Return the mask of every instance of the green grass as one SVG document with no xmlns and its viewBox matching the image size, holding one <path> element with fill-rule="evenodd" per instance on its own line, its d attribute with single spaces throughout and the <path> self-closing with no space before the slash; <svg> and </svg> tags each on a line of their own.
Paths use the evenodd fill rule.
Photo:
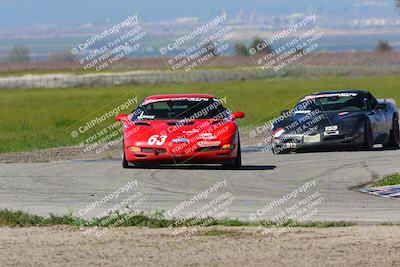
<svg viewBox="0 0 400 267">
<path fill-rule="evenodd" d="M 113 225 L 115 222 L 124 218 L 123 214 L 114 213 L 104 217 L 87 221 L 80 219 L 76 219 L 70 214 L 63 216 L 56 216 L 51 214 L 47 217 L 33 215 L 20 211 L 5 210 L 0 210 L 0 227 L 8 226 L 10 227 L 21 226 L 43 226 L 60 225 L 83 226 L 100 226 L 107 227 Z M 168 228 L 179 227 L 202 226 L 208 227 L 209 226 L 258 226 L 260 225 L 266 228 L 277 226 L 275 222 L 264 222 L 252 223 L 243 221 L 228 219 L 216 219 L 208 218 L 200 219 L 192 218 L 182 222 L 175 219 L 165 219 L 164 211 L 158 211 L 151 215 L 146 215 L 142 213 L 131 216 L 115 227 L 124 227 L 133 226 L 155 228 Z M 299 223 L 292 221 L 287 221 L 286 223 L 277 225 L 284 227 L 288 226 L 299 227 L 330 228 L 328 227 L 347 227 L 355 224 L 348 222 L 313 222 Z M 210 230 L 204 235 L 215 236 L 230 234 L 225 231 L 219 230 Z"/>
<path fill-rule="evenodd" d="M 384 177 L 380 180 L 378 181 L 373 184 L 374 187 L 384 186 L 395 185 L 400 185 L 400 173 L 395 173 L 397 174 L 389 175 Z"/>
<path fill-rule="evenodd" d="M 76 219 L 70 214 L 63 216 L 56 216 L 51 214 L 47 217 L 33 215 L 20 211 L 15 211 L 4 209 L 6 210 L 0 210 L 0 226 L 41 226 L 60 225 L 83 226 L 103 226 L 105 227 L 110 226 L 115 222 L 125 217 L 123 214 L 114 213 L 104 217 L 91 220 L 92 221 L 87 221 L 80 219 Z M 250 224 L 236 220 L 222 219 L 215 220 L 211 218 L 198 219 L 192 218 L 185 221 L 183 223 L 179 222 L 175 219 L 165 219 L 164 212 L 158 211 L 153 214 L 149 215 L 142 213 L 131 216 L 116 226 L 122 227 L 135 226 L 155 228 L 161 228 L 185 226 L 196 226 L 206 224 L 208 226 L 214 225 L 233 226 L 244 226 Z"/>
<path fill-rule="evenodd" d="M 313 228 L 324 228 L 341 227 L 345 227 L 352 226 L 355 224 L 351 222 L 341 221 L 329 221 L 323 222 L 319 221 L 299 222 L 291 220 L 287 220 L 282 222 L 279 222 L 279 224 L 275 223 L 277 222 L 265 221 L 261 222 L 262 226 L 266 227 L 266 228 L 278 226 L 279 227 L 294 227 Z"/>
<path fill-rule="evenodd" d="M 130 98 L 137 96 L 139 101 L 146 96 L 155 94 L 176 93 L 208 93 L 213 94 L 220 98 L 226 97 L 228 102 L 227 107 L 234 111 L 246 111 L 246 117 L 238 123 L 243 126 L 259 125 L 278 115 L 281 110 L 289 109 L 301 98 L 306 94 L 322 90 L 353 88 L 361 88 L 369 90 L 379 98 L 387 97 L 394 98 L 400 103 L 400 91 L 397 86 L 400 82 L 400 77 L 385 76 L 381 77 L 345 78 L 335 77 L 321 78 L 309 80 L 299 79 L 281 79 L 246 81 L 236 81 L 213 83 L 176 84 L 156 85 L 129 85 L 109 87 L 50 89 L 30 89 L 0 90 L 0 152 L 29 151 L 45 148 L 76 145 L 81 141 L 112 123 L 113 119 L 109 119 L 83 136 L 76 138 L 70 136 L 72 130 L 84 125 L 87 121 L 112 109 Z M 130 112 L 134 107 L 124 111 Z"/>
</svg>

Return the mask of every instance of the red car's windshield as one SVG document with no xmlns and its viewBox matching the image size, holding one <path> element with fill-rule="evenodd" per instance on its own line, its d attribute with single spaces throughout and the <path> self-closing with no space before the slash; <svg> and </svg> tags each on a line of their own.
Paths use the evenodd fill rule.
<svg viewBox="0 0 400 267">
<path fill-rule="evenodd" d="M 176 100 L 170 99 L 172 100 L 158 101 L 140 105 L 134 113 L 132 119 L 133 120 L 171 120 L 178 119 L 176 120 L 189 119 L 211 119 L 226 118 L 228 114 L 227 110 L 223 107 L 221 102 L 216 99 L 201 99 L 197 100 L 183 99 Z"/>
</svg>

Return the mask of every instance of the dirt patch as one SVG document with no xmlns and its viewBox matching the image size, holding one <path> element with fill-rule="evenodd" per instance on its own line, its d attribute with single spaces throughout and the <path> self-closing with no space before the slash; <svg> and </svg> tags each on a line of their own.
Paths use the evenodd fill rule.
<svg viewBox="0 0 400 267">
<path fill-rule="evenodd" d="M 75 227 L 52 227 L 0 228 L 0 256 L 2 265 L 31 266 L 35 265 L 48 266 L 70 266 L 105 265 L 114 266 L 129 265 L 154 266 L 287 266 L 399 266 L 400 262 L 400 226 L 358 226 L 342 228 L 309 229 L 301 228 L 294 228 L 277 237 L 272 236 L 263 236 L 257 232 L 257 228 L 245 227 L 228 228 L 224 227 L 212 227 L 216 232 L 234 231 L 239 234 L 215 235 L 197 234 L 189 237 L 175 236 L 167 229 L 123 228 L 114 229 L 100 239 L 93 237 L 86 237 Z M 208 227 L 204 232 L 211 231 Z"/>
<path fill-rule="evenodd" d="M 101 154 L 91 153 L 84 153 L 82 148 L 78 147 L 62 147 L 58 148 L 55 148 L 38 150 L 30 152 L 0 153 L 0 163 L 31 163 L 46 162 L 68 160 L 91 160 L 102 159 L 119 158 L 120 153 L 120 149 L 113 149 Z"/>
</svg>

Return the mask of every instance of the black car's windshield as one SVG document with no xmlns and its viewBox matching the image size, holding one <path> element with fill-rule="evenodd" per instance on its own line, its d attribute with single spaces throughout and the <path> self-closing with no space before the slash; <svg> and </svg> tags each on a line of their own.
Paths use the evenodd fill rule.
<svg viewBox="0 0 400 267">
<path fill-rule="evenodd" d="M 136 111 L 133 114 L 132 120 L 172 120 L 195 119 L 208 119 L 227 118 L 227 110 L 222 105 L 220 101 L 216 99 L 205 99 L 201 98 L 199 99 L 171 99 L 160 101 L 156 101 L 148 103 L 144 103 L 138 107 Z"/>
<path fill-rule="evenodd" d="M 355 93 L 340 93 L 336 94 L 324 94 L 312 96 L 307 97 L 295 106 L 295 111 L 299 113 L 313 111 L 318 109 L 325 112 L 349 112 L 364 111 L 368 110 L 368 104 L 367 100 L 363 95 Z"/>
</svg>

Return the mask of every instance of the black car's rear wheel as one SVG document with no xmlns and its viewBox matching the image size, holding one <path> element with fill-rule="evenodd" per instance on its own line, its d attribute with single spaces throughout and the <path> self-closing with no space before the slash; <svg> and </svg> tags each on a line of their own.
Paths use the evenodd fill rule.
<svg viewBox="0 0 400 267">
<path fill-rule="evenodd" d="M 399 120 L 397 116 L 394 116 L 392 123 L 392 129 L 390 132 L 389 142 L 388 143 L 383 145 L 385 149 L 386 148 L 397 148 L 399 147 L 400 139 Z"/>
<path fill-rule="evenodd" d="M 364 141 L 363 148 L 367 150 L 372 150 L 374 145 L 374 137 L 372 128 L 371 123 L 369 120 L 366 120 L 365 124 L 364 133 Z"/>
</svg>

